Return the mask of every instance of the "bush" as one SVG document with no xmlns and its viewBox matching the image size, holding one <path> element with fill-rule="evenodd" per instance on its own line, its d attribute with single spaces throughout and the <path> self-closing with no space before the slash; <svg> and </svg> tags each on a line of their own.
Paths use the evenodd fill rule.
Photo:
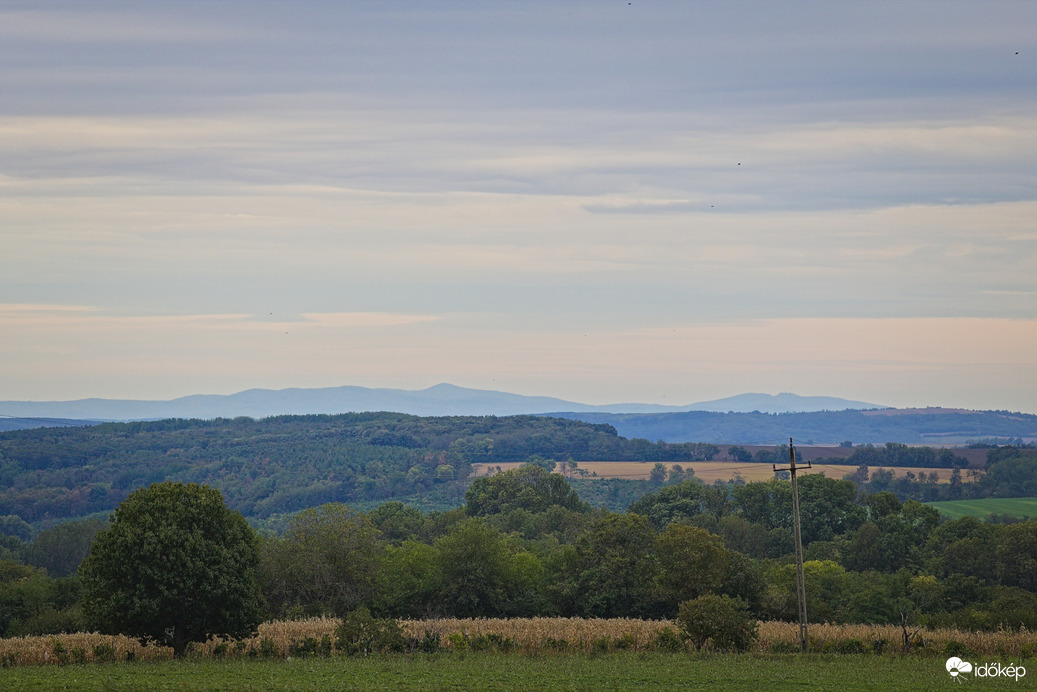
<svg viewBox="0 0 1037 692">
<path fill-rule="evenodd" d="M 856 638 L 850 638 L 850 639 L 838 641 L 835 646 L 835 653 L 842 654 L 861 654 L 866 653 L 867 649 L 862 641 Z"/>
<path fill-rule="evenodd" d="M 758 634 L 758 623 L 749 611 L 746 602 L 739 598 L 733 598 L 723 595 L 709 594 L 680 603 L 677 621 L 684 636 L 700 650 L 708 641 L 716 650 L 726 650 L 745 651 L 756 641 Z"/>
<path fill-rule="evenodd" d="M 391 618 L 379 619 L 372 617 L 368 609 L 363 607 L 348 613 L 335 632 L 338 649 L 350 655 L 365 654 L 380 652 L 400 652 L 405 650 L 407 642 L 397 621 Z M 436 651 L 440 647 L 437 635 L 436 642 Z"/>
<path fill-rule="evenodd" d="M 653 640 L 652 644 L 657 650 L 671 653 L 681 651 L 684 647 L 684 643 L 673 628 L 665 627 L 657 631 Z"/>
<path fill-rule="evenodd" d="M 791 642 L 778 640 L 771 643 L 769 649 L 770 653 L 777 654 L 786 654 L 799 652 L 800 648 L 798 644 Z"/>
<path fill-rule="evenodd" d="M 441 641 L 439 633 L 431 630 L 425 630 L 423 637 L 419 639 L 412 640 L 409 644 L 411 650 L 419 651 L 423 653 L 436 653 L 440 651 L 441 645 Z"/>
<path fill-rule="evenodd" d="M 258 648 L 253 648 L 249 650 L 249 656 L 251 657 L 274 658 L 279 656 L 277 648 L 273 640 L 267 637 L 263 637 L 260 642 Z"/>
<path fill-rule="evenodd" d="M 331 655 L 333 647 L 330 635 L 323 635 L 319 642 L 315 637 L 309 636 L 302 640 L 297 640 L 289 644 L 287 652 L 289 656 L 298 657 L 312 657 L 316 656 L 327 657 Z"/>
<path fill-rule="evenodd" d="M 116 650 L 113 644 L 101 642 L 93 647 L 93 657 L 96 662 L 114 662 L 116 657 Z"/>
</svg>

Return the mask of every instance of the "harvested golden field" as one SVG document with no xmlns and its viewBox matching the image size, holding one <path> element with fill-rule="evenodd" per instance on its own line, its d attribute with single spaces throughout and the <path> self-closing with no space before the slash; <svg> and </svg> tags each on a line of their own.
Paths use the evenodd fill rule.
<svg viewBox="0 0 1037 692">
<path fill-rule="evenodd" d="M 713 462 L 696 462 L 679 463 L 683 469 L 693 469 L 696 477 L 709 484 L 717 480 L 726 481 L 739 477 L 747 482 L 762 481 L 773 478 L 774 474 L 770 464 L 729 461 Z M 622 462 L 590 461 L 579 463 L 575 474 L 564 470 L 563 476 L 577 478 L 625 478 L 639 480 L 647 480 L 655 462 Z M 878 467 L 869 467 L 871 473 L 883 468 L 893 472 L 894 476 L 903 476 L 910 472 L 916 475 L 936 473 L 941 484 L 949 482 L 953 469 L 939 468 L 901 467 L 896 468 Z M 810 468 L 798 466 L 798 474 L 823 473 L 828 477 L 839 479 L 855 472 L 858 467 L 849 465 L 827 465 L 815 464 Z M 472 476 L 484 476 L 519 467 L 522 463 L 503 463 L 499 464 L 472 464 Z M 964 472 L 963 481 L 971 480 L 969 472 Z M 562 465 L 558 465 L 556 472 L 563 473 Z M 668 469 L 674 464 L 666 463 Z"/>
</svg>

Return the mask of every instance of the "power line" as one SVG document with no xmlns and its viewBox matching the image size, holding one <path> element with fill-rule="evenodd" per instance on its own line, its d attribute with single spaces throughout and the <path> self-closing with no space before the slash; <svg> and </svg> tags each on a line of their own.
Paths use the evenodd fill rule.
<svg viewBox="0 0 1037 692">
<path fill-rule="evenodd" d="M 793 439 L 789 437 L 789 469 L 792 492 L 794 536 L 797 565 L 797 595 L 799 615 L 799 633 L 801 649 L 804 653 L 809 653 L 808 623 L 807 618 L 805 582 L 803 559 L 798 490 L 796 475 L 797 469 Z M 809 460 L 806 468 L 812 468 Z M 775 472 L 779 470 L 775 464 L 773 468 Z"/>
</svg>

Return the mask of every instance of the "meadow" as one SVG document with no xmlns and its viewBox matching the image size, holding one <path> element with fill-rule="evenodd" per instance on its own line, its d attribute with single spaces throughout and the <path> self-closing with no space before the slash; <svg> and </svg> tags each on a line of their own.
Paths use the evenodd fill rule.
<svg viewBox="0 0 1037 692">
<path fill-rule="evenodd" d="M 561 655 L 531 656 L 494 653 L 454 653 L 272 660 L 206 659 L 71 666 L 33 666 L 0 671 L 0 681 L 7 690 L 75 689 L 80 690 L 338 690 L 597 690 L 682 689 L 737 691 L 822 689 L 837 690 L 947 690 L 956 684 L 944 668 L 944 658 L 884 657 L 826 654 L 746 654 L 696 655 L 622 651 L 606 655 Z M 1031 689 L 1037 658 L 1022 662 L 1028 675 L 1018 681 L 1009 677 L 965 681 L 985 690 Z"/>
<path fill-rule="evenodd" d="M 994 514 L 1007 514 L 1018 518 L 1029 517 L 1037 517 L 1037 497 L 1025 497 L 1023 498 L 991 498 L 934 502 L 929 504 L 951 519 L 955 519 L 965 516 L 972 516 L 982 519 Z"/>
</svg>

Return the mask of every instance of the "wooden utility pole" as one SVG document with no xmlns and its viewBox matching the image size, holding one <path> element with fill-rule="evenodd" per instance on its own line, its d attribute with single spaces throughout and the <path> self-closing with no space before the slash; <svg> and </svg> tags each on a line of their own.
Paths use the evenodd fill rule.
<svg viewBox="0 0 1037 692">
<path fill-rule="evenodd" d="M 800 648 L 805 653 L 809 653 L 809 646 L 806 603 L 805 580 L 803 561 L 803 554 L 801 534 L 798 489 L 797 485 L 795 451 L 792 438 L 789 438 L 789 471 L 791 483 L 793 507 L 793 518 L 796 560 L 797 566 L 797 588 Z M 771 465 L 775 472 L 779 470 L 776 465 Z M 806 468 L 811 468 L 809 461 Z"/>
</svg>

